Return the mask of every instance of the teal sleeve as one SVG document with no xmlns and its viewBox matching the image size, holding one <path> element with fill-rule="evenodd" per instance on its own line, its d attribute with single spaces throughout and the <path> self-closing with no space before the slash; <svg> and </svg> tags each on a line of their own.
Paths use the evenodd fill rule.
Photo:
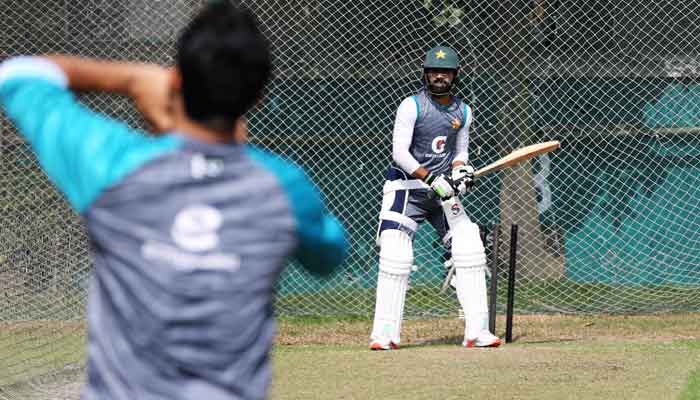
<svg viewBox="0 0 700 400">
<path fill-rule="evenodd" d="M 415 94 L 414 96 L 411 96 L 413 99 L 416 105 L 416 122 L 418 122 L 420 117 L 420 106 L 418 98 Z"/>
<path fill-rule="evenodd" d="M 313 273 L 320 275 L 330 275 L 344 260 L 348 251 L 348 246 L 344 227 L 335 216 L 327 212 L 318 189 L 310 180 L 299 166 L 278 156 L 250 146 L 249 154 L 252 158 L 274 174 L 280 181 L 287 194 L 296 223 L 299 241 L 295 256 L 306 269 Z"/>
<path fill-rule="evenodd" d="M 33 77 L 23 77 L 4 80 L 0 86 L 0 102 L 9 118 L 15 123 L 20 133 L 30 144 L 42 167 L 52 181 L 65 195 L 72 206 L 79 212 L 84 212 L 103 190 L 114 184 L 146 162 L 179 146 L 182 140 L 174 136 L 149 137 L 121 122 L 92 111 L 81 104 L 68 89 L 49 80 Z"/>
</svg>

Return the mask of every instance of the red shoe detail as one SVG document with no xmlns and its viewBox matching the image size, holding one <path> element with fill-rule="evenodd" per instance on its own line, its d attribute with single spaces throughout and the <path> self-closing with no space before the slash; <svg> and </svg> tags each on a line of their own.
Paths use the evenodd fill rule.
<svg viewBox="0 0 700 400">
<path fill-rule="evenodd" d="M 398 345 L 392 342 L 390 342 L 388 347 L 383 345 L 378 342 L 374 342 L 370 345 L 370 349 L 373 351 L 392 350 L 396 350 L 400 347 Z"/>
<path fill-rule="evenodd" d="M 480 347 L 484 347 L 495 348 L 500 346 L 502 342 L 501 340 L 497 338 L 496 340 L 489 344 L 485 345 L 478 345 L 476 339 L 468 340 L 464 343 L 463 342 L 463 346 L 469 348 Z"/>
</svg>

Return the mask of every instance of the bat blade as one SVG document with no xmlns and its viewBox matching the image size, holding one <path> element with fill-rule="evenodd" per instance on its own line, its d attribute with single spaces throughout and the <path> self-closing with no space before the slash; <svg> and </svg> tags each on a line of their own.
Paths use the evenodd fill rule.
<svg viewBox="0 0 700 400">
<path fill-rule="evenodd" d="M 560 147 L 559 141 L 549 141 L 523 147 L 512 152 L 506 156 L 474 172 L 474 177 L 478 178 L 483 176 L 517 164 L 542 154 L 550 152 Z"/>
</svg>

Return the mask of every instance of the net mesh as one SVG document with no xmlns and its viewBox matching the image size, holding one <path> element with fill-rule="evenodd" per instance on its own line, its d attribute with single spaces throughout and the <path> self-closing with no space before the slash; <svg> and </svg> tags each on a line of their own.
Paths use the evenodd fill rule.
<svg viewBox="0 0 700 400">
<path fill-rule="evenodd" d="M 274 48 L 276 72 L 262 107 L 251 114 L 252 142 L 298 161 L 321 187 L 330 208 L 347 226 L 352 249 L 342 272 L 329 280 L 317 280 L 292 263 L 281 280 L 276 302 L 279 314 L 372 315 L 377 253 L 375 238 L 384 170 L 390 162 L 392 122 L 400 100 L 420 90 L 421 62 L 427 49 L 443 43 L 454 48 L 462 59 L 459 92 L 475 113 L 470 151 L 472 164 L 479 168 L 521 146 L 552 139 L 562 141 L 561 150 L 479 180 L 478 190 L 462 199 L 471 218 L 483 227 L 487 248 L 491 248 L 493 226 L 501 225 L 500 253 L 488 255 L 497 265 L 496 277 L 504 275 L 508 264 L 510 225 L 519 225 L 516 312 L 635 313 L 700 310 L 700 104 L 699 3 L 663 0 L 643 3 L 596 0 L 399 1 L 244 0 L 260 17 Z M 84 227 L 44 176 L 25 143 L 4 116 L 0 120 L 0 291 L 0 398 L 31 398 L 37 387 L 52 393 L 83 367 L 85 281 L 90 269 Z M 176 33 L 203 1 L 92 0 L 58 1 L 5 0 L 0 3 L 0 59 L 14 55 L 58 52 L 172 64 Z M 415 239 L 416 265 L 406 303 L 406 318 L 457 315 L 455 295 L 440 290 L 444 274 L 441 248 L 431 227 L 423 226 Z M 140 127 L 143 122 L 126 100 L 102 96 L 83 96 L 89 106 Z M 503 311 L 505 284 L 500 284 L 497 310 Z"/>
</svg>

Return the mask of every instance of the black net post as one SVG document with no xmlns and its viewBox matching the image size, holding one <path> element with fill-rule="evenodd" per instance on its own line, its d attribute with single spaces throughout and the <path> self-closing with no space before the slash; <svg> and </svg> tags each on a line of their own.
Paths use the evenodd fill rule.
<svg viewBox="0 0 700 400">
<path fill-rule="evenodd" d="M 516 224 L 511 225 L 510 242 L 510 252 L 508 276 L 507 297 L 506 324 L 506 333 L 505 337 L 506 343 L 512 342 L 512 336 L 513 314 L 515 290 L 516 263 L 517 253 L 518 229 L 518 225 Z"/>
</svg>

